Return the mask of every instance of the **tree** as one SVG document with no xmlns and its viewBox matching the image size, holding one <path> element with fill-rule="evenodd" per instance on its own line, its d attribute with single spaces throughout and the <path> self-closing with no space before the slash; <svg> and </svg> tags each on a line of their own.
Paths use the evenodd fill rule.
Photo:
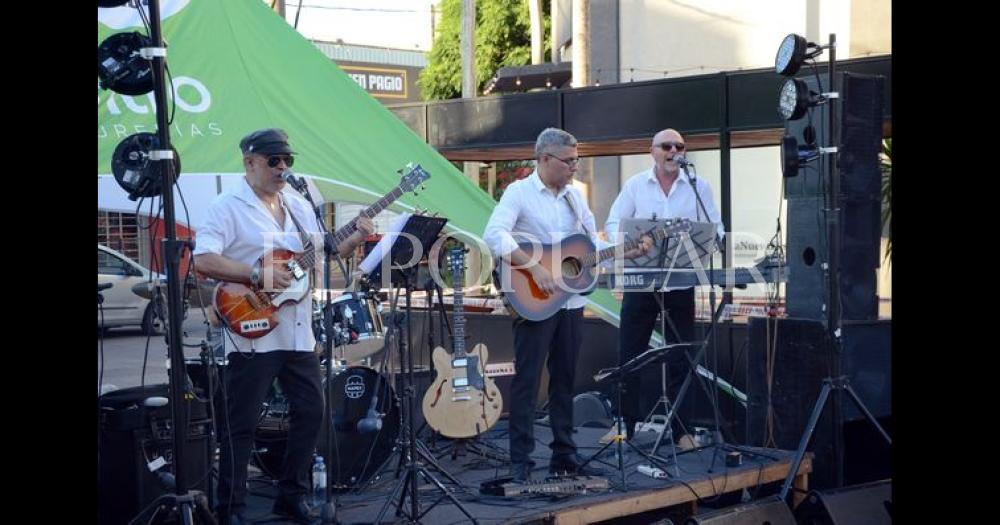
<svg viewBox="0 0 1000 525">
<path fill-rule="evenodd" d="M 487 83 L 501 66 L 518 66 L 530 64 L 531 54 L 530 17 L 527 3 L 523 0 L 476 0 L 475 54 L 477 91 L 482 91 Z M 418 83 L 426 101 L 461 97 L 461 57 L 459 52 L 462 0 L 441 0 L 442 17 L 428 59 L 428 65 L 421 73 Z M 551 46 L 549 41 L 550 19 L 544 16 L 544 41 L 545 53 L 549 52 Z M 543 13 L 549 12 L 549 1 L 544 1 Z"/>
</svg>

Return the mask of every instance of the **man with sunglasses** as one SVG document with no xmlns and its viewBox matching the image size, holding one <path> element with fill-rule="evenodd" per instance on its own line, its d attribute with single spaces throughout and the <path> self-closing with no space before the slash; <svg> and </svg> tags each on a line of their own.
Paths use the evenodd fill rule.
<svg viewBox="0 0 1000 525">
<path fill-rule="evenodd" d="M 720 213 L 716 207 L 710 185 L 700 176 L 694 180 L 682 171 L 677 158 L 684 156 L 686 145 L 681 134 L 672 129 L 664 129 L 654 136 L 650 150 L 654 163 L 651 168 L 636 174 L 626 181 L 611 208 L 604 229 L 610 239 L 618 239 L 620 220 L 630 218 L 686 218 L 699 222 L 717 223 L 720 236 L 724 235 Z M 659 312 L 661 299 L 668 318 L 666 344 L 693 341 L 695 310 L 693 287 L 683 288 L 669 288 L 664 292 L 625 291 L 620 314 L 619 347 L 619 365 L 646 351 Z M 658 398 L 661 382 L 659 367 L 649 367 L 626 383 L 622 403 L 628 439 L 632 440 L 636 423 L 644 418 Z M 673 401 L 691 366 L 683 349 L 667 353 L 668 395 Z M 693 439 L 683 431 L 679 418 L 675 416 L 671 421 L 673 435 L 683 449 L 693 447 Z M 704 204 L 704 211 L 698 201 L 698 196 Z"/>
<path fill-rule="evenodd" d="M 515 482 L 527 482 L 534 463 L 531 456 L 535 446 L 534 429 L 535 408 L 542 368 L 547 363 L 549 374 L 549 413 L 552 436 L 549 472 L 555 474 L 600 475 L 596 468 L 582 467 L 573 438 L 573 393 L 577 358 L 582 342 L 582 321 L 585 298 L 577 294 L 572 296 L 560 310 L 547 319 L 536 321 L 519 318 L 513 321 L 516 373 L 511 384 L 509 435 L 511 464 L 510 474 Z M 572 234 L 585 233 L 597 244 L 595 218 L 582 194 L 571 184 L 578 167 L 577 140 L 570 134 L 557 128 L 547 128 L 540 133 L 535 144 L 536 169 L 530 176 L 509 185 L 492 213 L 484 232 L 484 238 L 494 256 L 509 259 L 510 265 L 525 267 L 531 256 L 518 246 L 518 242 L 530 241 L 553 244 Z M 542 290 L 548 293 L 555 291 L 559 285 L 543 265 L 531 265 L 526 268 Z"/>
<path fill-rule="evenodd" d="M 283 393 L 290 402 L 290 423 L 283 471 L 278 482 L 279 493 L 272 512 L 296 523 L 315 523 L 304 497 L 309 491 L 310 468 L 323 416 L 321 376 L 312 329 L 312 306 L 309 299 L 286 304 L 278 308 L 279 323 L 270 333 L 251 340 L 231 332 L 224 379 L 226 409 L 219 421 L 220 464 L 217 496 L 219 523 L 228 524 L 246 523 L 244 516 L 248 464 L 254 433 L 262 404 L 275 378 L 279 380 Z M 274 249 L 285 249 L 300 253 L 309 250 L 317 251 L 316 260 L 322 262 L 323 239 L 317 219 L 308 202 L 293 191 L 286 191 L 282 173 L 295 162 L 285 131 L 273 128 L 254 131 L 240 141 L 245 176 L 235 188 L 217 197 L 207 210 L 207 220 L 196 230 L 195 269 L 209 277 L 228 282 L 244 283 L 256 290 L 275 291 L 288 287 L 294 278 L 285 265 L 275 265 L 268 256 Z M 336 247 L 341 256 L 348 256 L 374 229 L 371 219 L 359 215 L 356 232 Z M 314 275 L 322 276 L 324 265 L 316 263 Z"/>
</svg>

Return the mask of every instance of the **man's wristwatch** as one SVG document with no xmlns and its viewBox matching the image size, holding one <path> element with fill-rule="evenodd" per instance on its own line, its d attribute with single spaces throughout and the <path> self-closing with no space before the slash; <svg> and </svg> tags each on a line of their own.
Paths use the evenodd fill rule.
<svg viewBox="0 0 1000 525">
<path fill-rule="evenodd" d="M 258 263 L 261 261 L 257 261 L 252 268 L 250 279 L 250 284 L 252 289 L 257 290 L 261 289 L 261 265 Z"/>
</svg>

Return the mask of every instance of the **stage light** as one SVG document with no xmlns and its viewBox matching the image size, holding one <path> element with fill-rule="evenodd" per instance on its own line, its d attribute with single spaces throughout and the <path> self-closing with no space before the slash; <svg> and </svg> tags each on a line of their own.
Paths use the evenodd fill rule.
<svg viewBox="0 0 1000 525">
<path fill-rule="evenodd" d="M 779 114 L 786 120 L 797 120 L 804 116 L 809 107 L 815 106 L 818 102 L 810 93 L 808 87 L 804 81 L 794 78 L 790 78 L 784 83 L 779 93 Z"/>
<path fill-rule="evenodd" d="M 778 74 L 785 76 L 791 76 L 796 74 L 805 60 L 813 58 L 822 52 L 823 47 L 807 41 L 804 37 L 794 34 L 788 34 L 780 45 L 776 54 L 775 61 L 775 68 Z"/>
<path fill-rule="evenodd" d="M 138 32 L 114 34 L 103 41 L 98 47 L 98 74 L 101 88 L 111 90 L 121 94 L 134 96 L 148 93 L 153 90 L 153 78 L 150 60 L 142 56 L 141 49 L 153 47 L 152 40 Z"/>
<path fill-rule="evenodd" d="M 825 148 L 819 148 L 814 144 L 799 145 L 797 140 L 794 136 L 788 135 L 784 135 L 782 142 L 782 173 L 783 177 L 788 178 L 797 176 L 801 166 L 818 158 Z"/>
<path fill-rule="evenodd" d="M 129 200 L 136 200 L 140 197 L 150 197 L 162 194 L 163 190 L 163 163 L 153 158 L 153 152 L 158 151 L 159 140 L 156 134 L 150 133 L 137 133 L 122 140 L 115 149 L 112 160 L 112 171 L 117 182 L 128 194 Z M 175 182 L 180 174 L 180 160 L 176 151 L 172 147 Z"/>
</svg>

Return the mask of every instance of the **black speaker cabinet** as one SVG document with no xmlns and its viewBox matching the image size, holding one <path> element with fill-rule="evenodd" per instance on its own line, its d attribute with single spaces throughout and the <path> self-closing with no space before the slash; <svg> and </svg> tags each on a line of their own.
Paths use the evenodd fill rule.
<svg viewBox="0 0 1000 525">
<path fill-rule="evenodd" d="M 823 197 L 813 196 L 788 199 L 787 260 L 788 264 L 787 311 L 789 316 L 820 320 L 825 319 L 829 293 L 824 266 L 830 259 L 829 246 Z M 880 251 L 881 228 L 880 223 L 881 201 L 875 198 L 846 197 L 841 200 L 841 229 L 840 286 L 842 319 L 857 320 L 873 320 L 878 318 L 877 271 L 880 264 Z"/>
<path fill-rule="evenodd" d="M 789 318 L 781 319 L 750 318 L 748 326 L 748 376 L 747 445 L 762 446 L 768 442 L 768 407 L 771 407 L 772 435 L 777 448 L 795 450 L 804 431 L 825 379 L 831 375 L 830 352 L 823 323 L 814 320 Z M 891 321 L 853 321 L 843 323 L 841 370 L 861 400 L 891 435 Z M 842 398 L 845 439 L 845 478 L 848 483 L 891 477 L 891 450 L 844 392 Z M 831 487 L 834 481 L 832 395 L 815 429 L 809 450 L 815 453 L 813 474 L 810 478 L 811 487 Z"/>
<path fill-rule="evenodd" d="M 892 523 L 892 498 L 891 479 L 832 490 L 810 492 L 807 497 L 796 509 L 794 514 L 799 525 L 879 525 Z"/>
<path fill-rule="evenodd" d="M 774 497 L 712 512 L 697 516 L 693 516 L 685 521 L 685 525 L 795 525 L 796 522 L 792 512 L 784 502 Z"/>
<path fill-rule="evenodd" d="M 106 525 L 126 524 L 157 497 L 168 492 L 159 479 L 157 473 L 164 472 L 175 473 L 170 412 L 169 405 L 155 408 L 142 407 L 143 400 L 150 396 L 168 397 L 167 384 L 113 391 L 100 397 L 102 411 L 99 439 L 99 523 Z M 184 460 L 188 488 L 200 490 L 207 495 L 208 477 L 210 419 L 205 418 L 205 403 L 189 403 L 190 420 L 188 425 Z M 152 473 L 147 465 L 161 457 L 167 463 Z"/>
</svg>

